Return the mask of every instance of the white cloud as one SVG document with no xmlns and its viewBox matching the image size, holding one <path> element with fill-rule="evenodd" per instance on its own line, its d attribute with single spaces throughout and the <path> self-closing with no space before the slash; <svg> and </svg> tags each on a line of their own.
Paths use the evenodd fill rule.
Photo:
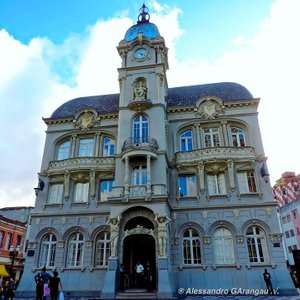
<svg viewBox="0 0 300 300">
<path fill-rule="evenodd" d="M 67 100 L 77 97 L 95 94 L 118 93 L 118 77 L 117 68 L 122 64 L 115 47 L 125 34 L 124 28 L 129 28 L 134 22 L 123 15 L 106 21 L 102 20 L 86 30 L 85 36 L 73 35 L 59 46 L 46 39 L 35 38 L 27 46 L 16 40 L 4 30 L 0 30 L 0 111 L 2 112 L 0 122 L 1 129 L 0 152 L 0 206 L 34 205 L 33 187 L 37 184 L 37 175 L 41 162 L 45 126 L 40 117 L 49 117 L 55 108 Z M 168 81 L 170 86 L 187 85 L 223 81 L 236 81 L 246 86 L 257 97 L 263 98 L 259 108 L 261 126 L 266 154 L 269 158 L 269 171 L 274 181 L 286 170 L 300 171 L 300 165 L 297 158 L 299 144 L 296 132 L 299 108 L 297 88 L 300 68 L 298 32 L 300 21 L 296 14 L 300 9 L 300 2 L 296 0 L 280 0 L 274 3 L 269 17 L 261 24 L 260 31 L 251 37 L 243 36 L 236 37 L 236 47 L 235 51 L 225 53 L 214 62 L 210 62 L 204 57 L 196 57 L 192 60 L 177 62 L 176 53 L 180 47 L 177 43 L 179 37 L 184 33 L 179 24 L 178 17 L 181 12 L 178 8 L 172 8 L 153 2 L 156 12 L 151 14 L 151 21 L 157 25 L 169 48 L 169 62 Z"/>
</svg>

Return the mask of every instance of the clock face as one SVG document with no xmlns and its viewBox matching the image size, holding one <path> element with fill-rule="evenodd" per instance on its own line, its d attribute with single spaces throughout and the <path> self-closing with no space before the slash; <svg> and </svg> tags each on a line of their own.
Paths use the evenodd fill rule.
<svg viewBox="0 0 300 300">
<path fill-rule="evenodd" d="M 141 59 L 145 58 L 148 54 L 148 51 L 144 48 L 141 48 L 137 49 L 134 53 L 134 57 L 137 59 Z"/>
</svg>

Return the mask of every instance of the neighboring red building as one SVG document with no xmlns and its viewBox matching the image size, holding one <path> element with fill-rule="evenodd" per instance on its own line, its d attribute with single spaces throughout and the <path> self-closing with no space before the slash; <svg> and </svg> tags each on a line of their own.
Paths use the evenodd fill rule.
<svg viewBox="0 0 300 300">
<path fill-rule="evenodd" d="M 297 175 L 293 172 L 285 172 L 280 179 L 276 181 L 276 183 L 273 187 L 273 194 L 276 201 L 278 202 L 279 206 L 278 212 L 280 217 L 281 224 L 286 250 L 289 265 L 293 266 L 300 263 L 295 261 L 294 255 L 300 250 L 300 175 Z"/>
<path fill-rule="evenodd" d="M 8 273 L 13 276 L 17 279 L 19 279 L 22 273 L 23 267 L 23 257 L 24 243 L 26 231 L 26 223 L 10 219 L 0 215 L 0 278 L 7 276 Z"/>
</svg>

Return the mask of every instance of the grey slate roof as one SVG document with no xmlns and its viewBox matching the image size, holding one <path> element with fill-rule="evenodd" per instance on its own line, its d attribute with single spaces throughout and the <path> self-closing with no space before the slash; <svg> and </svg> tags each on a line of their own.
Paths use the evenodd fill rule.
<svg viewBox="0 0 300 300">
<path fill-rule="evenodd" d="M 199 98 L 207 96 L 216 96 L 220 98 L 225 102 L 243 100 L 252 100 L 253 98 L 252 94 L 243 86 L 239 84 L 231 82 L 223 82 L 221 83 L 217 83 L 198 85 L 169 88 L 167 98 L 166 97 L 167 106 L 187 106 L 194 105 Z M 117 113 L 119 109 L 119 94 L 112 94 L 108 95 L 91 96 L 76 98 L 65 103 L 56 109 L 51 116 L 51 118 L 56 118 L 73 117 L 80 111 L 87 108 L 95 109 L 99 114 Z"/>
</svg>

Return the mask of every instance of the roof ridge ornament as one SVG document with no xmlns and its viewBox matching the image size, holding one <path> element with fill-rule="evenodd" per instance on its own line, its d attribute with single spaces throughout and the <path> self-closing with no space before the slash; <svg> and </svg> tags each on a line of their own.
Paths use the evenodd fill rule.
<svg viewBox="0 0 300 300">
<path fill-rule="evenodd" d="M 140 14 L 138 16 L 138 20 L 137 22 L 138 24 L 143 23 L 148 23 L 150 19 L 150 16 L 148 12 L 149 10 L 147 6 L 146 6 L 144 2 L 143 4 L 139 11 L 140 11 Z"/>
</svg>

